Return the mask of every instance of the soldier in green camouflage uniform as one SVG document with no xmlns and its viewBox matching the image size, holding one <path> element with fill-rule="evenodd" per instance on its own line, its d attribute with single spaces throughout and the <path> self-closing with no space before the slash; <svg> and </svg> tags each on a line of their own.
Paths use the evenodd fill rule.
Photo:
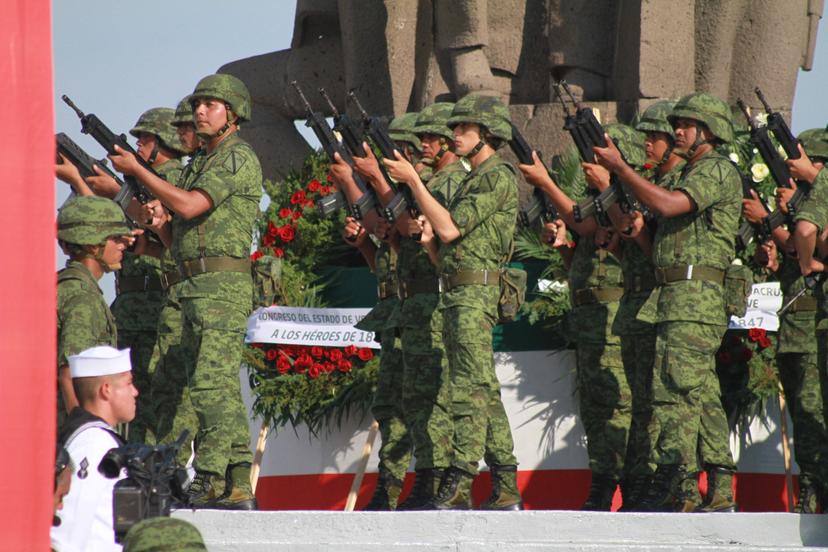
<svg viewBox="0 0 828 552">
<path fill-rule="evenodd" d="M 729 429 L 721 402 L 714 357 L 727 326 L 726 302 L 724 288 L 725 271 L 735 256 L 735 235 L 738 229 L 741 194 L 741 178 L 732 163 L 714 150 L 715 145 L 733 140 L 730 109 L 725 102 L 706 94 L 691 94 L 680 99 L 670 116 L 676 135 L 676 149 L 688 160 L 678 180 L 670 190 L 655 186 L 624 165 L 614 146 L 595 149 L 599 162 L 624 180 L 643 203 L 660 216 L 655 237 L 653 257 L 658 285 L 638 314 L 640 320 L 656 323 L 657 336 L 653 383 L 653 415 L 659 431 L 653 457 L 658 466 L 643 507 L 652 510 L 683 511 L 695 509 L 700 501 L 693 471 L 699 449 L 706 463 L 730 472 L 735 468 L 729 448 Z"/>
<path fill-rule="evenodd" d="M 151 394 L 152 409 L 155 416 L 155 429 L 158 442 L 168 444 L 176 440 L 184 429 L 189 430 L 189 439 L 179 451 L 179 462 L 186 464 L 192 453 L 192 441 L 198 431 L 199 423 L 189 392 L 187 374 L 183 367 L 190 353 L 184 350 L 181 339 L 183 324 L 182 305 L 179 297 L 180 275 L 169 248 L 165 248 L 161 257 L 161 278 L 164 289 L 164 299 L 158 319 L 157 336 L 150 363 L 150 371 L 152 375 Z M 172 124 L 179 136 L 181 148 L 192 157 L 179 178 L 181 182 L 193 168 L 192 161 L 199 147 L 199 142 L 195 132 L 192 107 L 188 98 L 184 98 L 177 106 Z"/>
<path fill-rule="evenodd" d="M 189 522 L 179 519 L 167 517 L 153 517 L 136 523 L 129 531 L 123 540 L 124 552 L 166 552 L 170 551 L 183 552 L 200 552 L 208 550 L 197 528 Z"/>
<path fill-rule="evenodd" d="M 385 160 L 392 175 L 410 186 L 419 207 L 440 240 L 439 265 L 441 285 L 440 308 L 443 315 L 443 337 L 449 365 L 454 426 L 454 456 L 451 467 L 445 471 L 435 499 L 429 506 L 438 509 L 471 508 L 471 483 L 485 450 L 491 413 L 500 401 L 500 388 L 494 368 L 492 331 L 497 321 L 499 269 L 508 259 L 517 216 L 517 189 L 514 169 L 497 156 L 496 150 L 512 137 L 508 109 L 496 98 L 470 95 L 457 102 L 447 123 L 454 131 L 456 152 L 468 158 L 473 168 L 445 209 L 431 194 L 410 165 L 401 161 Z M 507 434 L 496 437 L 512 444 L 509 427 L 492 427 Z M 503 465 L 518 465 L 512 453 L 508 459 L 499 459 Z"/>
<path fill-rule="evenodd" d="M 246 509 L 256 508 L 250 482 L 250 456 L 247 414 L 241 398 L 239 374 L 246 323 L 252 304 L 252 278 L 249 258 L 253 228 L 262 191 L 262 174 L 258 159 L 250 146 L 237 136 L 238 124 L 251 119 L 250 98 L 246 85 L 232 75 L 217 74 L 203 78 L 190 96 L 198 132 L 205 143 L 179 188 L 156 177 L 138 165 L 132 157 L 124 153 L 112 156 L 113 162 L 122 172 L 135 175 L 167 208 L 176 213 L 171 223 L 158 230 L 171 240 L 171 249 L 182 278 L 179 293 L 182 304 L 184 322 L 182 340 L 184 348 L 195 352 L 184 367 L 188 374 L 190 395 L 199 419 L 195 467 L 197 474 L 190 488 L 195 507 Z M 157 209 L 152 209 L 153 220 L 167 216 Z"/>
<path fill-rule="evenodd" d="M 118 327 L 118 348 L 129 348 L 133 369 L 134 384 L 139 391 L 139 395 L 135 419 L 129 423 L 128 438 L 129 442 L 150 443 L 155 442 L 155 419 L 151 401 L 150 386 L 152 375 L 149 369 L 150 360 L 157 336 L 156 332 L 163 298 L 160 258 L 149 255 L 137 255 L 125 252 L 121 270 L 116 273 L 117 296 L 111 307 Z M 142 114 L 129 133 L 139 140 L 137 152 L 165 180 L 174 184 L 178 181 L 182 169 L 179 157 L 182 153 L 172 123 L 175 110 L 167 108 L 152 108 Z"/>
<path fill-rule="evenodd" d="M 117 329 L 114 318 L 103 297 L 98 281 L 103 274 L 119 268 L 130 230 L 124 215 L 116 203 L 106 198 L 90 196 L 74 198 L 62 207 L 58 216 L 58 242 L 69 258 L 65 269 L 58 272 L 57 318 L 58 372 L 61 393 L 59 393 L 59 421 L 63 419 L 68 411 L 78 405 L 71 383 L 67 357 L 97 345 L 117 345 Z"/>
</svg>

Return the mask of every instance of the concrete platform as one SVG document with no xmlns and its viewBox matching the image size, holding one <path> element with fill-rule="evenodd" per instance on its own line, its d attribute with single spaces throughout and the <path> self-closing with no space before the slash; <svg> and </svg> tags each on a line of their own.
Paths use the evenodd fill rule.
<svg viewBox="0 0 828 552">
<path fill-rule="evenodd" d="M 380 513 L 312 511 L 230 512 L 202 510 L 173 512 L 173 516 L 193 522 L 202 533 L 211 552 L 258 552 L 271 551 L 322 552 L 346 551 L 363 552 L 433 550 L 449 552 L 524 551 L 704 551 L 756 550 L 761 551 L 828 550 L 828 515 L 801 515 L 778 513 L 702 514 L 630 514 L 557 511 L 535 511 L 492 513 L 480 512 L 420 512 Z"/>
</svg>

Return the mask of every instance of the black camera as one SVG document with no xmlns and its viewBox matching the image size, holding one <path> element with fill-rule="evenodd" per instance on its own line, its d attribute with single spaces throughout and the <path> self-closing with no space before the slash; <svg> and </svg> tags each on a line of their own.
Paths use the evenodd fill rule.
<svg viewBox="0 0 828 552">
<path fill-rule="evenodd" d="M 132 526 L 145 519 L 153 517 L 168 516 L 173 504 L 185 504 L 189 501 L 184 489 L 187 479 L 187 472 L 177 461 L 178 452 L 188 436 L 189 432 L 185 430 L 176 442 L 170 445 L 127 444 L 117 448 L 110 449 L 104 456 L 98 466 L 99 472 L 107 478 L 116 478 L 125 467 L 128 476 L 114 485 L 113 498 L 113 524 L 115 532 L 115 542 L 120 543 Z"/>
</svg>

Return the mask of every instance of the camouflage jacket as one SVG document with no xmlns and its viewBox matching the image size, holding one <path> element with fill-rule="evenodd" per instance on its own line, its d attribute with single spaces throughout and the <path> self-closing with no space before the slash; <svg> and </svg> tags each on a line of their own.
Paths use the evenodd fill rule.
<svg viewBox="0 0 828 552">
<path fill-rule="evenodd" d="M 112 305 L 111 310 L 121 331 L 156 331 L 158 317 L 163 301 L 163 290 L 136 291 L 120 291 Z M 151 281 L 158 281 L 162 270 L 161 265 L 162 259 L 148 255 L 138 256 L 128 252 L 124 252 L 121 270 L 117 273 L 116 278 L 137 279 Z M 155 169 L 158 174 L 165 180 L 176 185 L 182 173 L 182 166 L 179 159 L 171 159 Z"/>
<path fill-rule="evenodd" d="M 442 316 L 431 316 L 439 304 L 439 293 L 420 293 L 402 301 L 389 320 L 389 325 L 393 327 L 418 327 L 431 323 L 433 331 L 441 331 Z M 397 275 L 400 282 L 437 282 L 437 269 L 420 243 L 410 238 L 402 237 L 397 263 Z M 429 190 L 434 198 L 443 206 L 447 206 L 453 194 L 457 192 L 462 181 L 469 172 L 465 164 L 465 160 L 459 160 L 434 173 L 428 183 Z"/>
<path fill-rule="evenodd" d="M 69 260 L 65 269 L 58 272 L 57 318 L 58 346 L 57 362 L 59 367 L 68 364 L 67 357 L 97 345 L 106 345 L 117 346 L 117 330 L 114 317 L 106 303 L 97 281 L 88 269 L 81 262 Z"/>
<path fill-rule="evenodd" d="M 496 270 L 507 260 L 515 230 L 518 206 L 518 192 L 515 168 L 494 154 L 471 171 L 461 183 L 457 192 L 453 194 L 447 208 L 455 225 L 461 234 L 453 242 L 441 245 L 439 269 L 440 273 L 449 275 L 462 271 Z M 462 305 L 495 309 L 499 292 L 497 286 L 472 286 L 466 285 L 457 287 L 441 294 L 441 303 L 445 308 Z"/>
<path fill-rule="evenodd" d="M 741 180 L 736 168 L 728 159 L 715 152 L 710 152 L 694 163 L 685 165 L 679 178 L 669 186 L 671 190 L 683 190 L 694 202 L 697 209 L 691 213 L 669 218 L 663 217 L 658 220 L 658 227 L 654 240 L 653 262 L 657 268 L 683 267 L 687 265 L 702 266 L 725 271 L 735 256 L 735 238 L 738 228 L 741 209 Z M 652 322 L 685 321 L 719 325 L 727 325 L 723 284 L 704 280 L 680 280 L 657 287 L 639 312 L 639 320 Z"/>
<path fill-rule="evenodd" d="M 611 331 L 619 306 L 619 300 L 588 302 L 576 306 L 575 295 L 591 290 L 618 289 L 623 287 L 623 277 L 620 262 L 605 250 L 597 247 L 592 236 L 578 238 L 568 275 L 572 307 L 567 315 L 566 324 L 568 339 L 573 342 L 619 344 L 619 339 Z"/>
<path fill-rule="evenodd" d="M 209 195 L 213 206 L 203 214 L 188 220 L 177 215 L 172 222 L 172 254 L 177 263 L 202 257 L 230 257 L 240 259 L 248 259 L 251 248 L 254 222 L 257 216 L 262 190 L 262 175 L 260 163 L 252 148 L 235 134 L 222 141 L 210 154 L 203 150 L 198 152 L 192 162 L 192 170 L 187 172 L 181 186 L 185 191 L 198 189 Z M 241 296 L 252 294 L 252 279 L 250 273 L 232 272 L 208 272 L 185 280 L 177 286 L 180 297 L 223 297 L 228 299 L 231 295 L 245 301 Z"/>
<path fill-rule="evenodd" d="M 795 220 L 805 220 L 815 224 L 821 233 L 828 225 L 828 171 L 822 169 L 818 174 L 814 182 L 808 198 L 802 204 L 799 210 L 795 216 Z"/>
<path fill-rule="evenodd" d="M 355 327 L 364 331 L 379 332 L 386 328 L 387 323 L 393 312 L 397 308 L 399 301 L 396 292 L 398 282 L 396 273 L 397 255 L 387 243 L 381 242 L 375 254 L 375 274 L 378 285 L 378 302 L 374 307 Z M 379 295 L 383 290 L 392 291 L 391 295 L 383 299 L 379 299 Z"/>
</svg>

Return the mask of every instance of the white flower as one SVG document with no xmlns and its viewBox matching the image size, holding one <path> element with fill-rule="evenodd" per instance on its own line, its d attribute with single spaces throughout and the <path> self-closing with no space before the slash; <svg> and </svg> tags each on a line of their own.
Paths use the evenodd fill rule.
<svg viewBox="0 0 828 552">
<path fill-rule="evenodd" d="M 753 182 L 762 182 L 769 174 L 769 170 L 767 166 L 763 163 L 757 163 L 752 165 L 751 169 L 752 177 Z"/>
<path fill-rule="evenodd" d="M 737 153 L 733 152 L 729 154 L 729 159 L 735 163 L 739 163 L 740 161 L 740 159 Z"/>
<path fill-rule="evenodd" d="M 734 265 L 739 265 L 739 266 L 743 265 L 743 264 L 742 260 L 738 258 L 734 258 L 734 259 L 731 264 Z"/>
</svg>

